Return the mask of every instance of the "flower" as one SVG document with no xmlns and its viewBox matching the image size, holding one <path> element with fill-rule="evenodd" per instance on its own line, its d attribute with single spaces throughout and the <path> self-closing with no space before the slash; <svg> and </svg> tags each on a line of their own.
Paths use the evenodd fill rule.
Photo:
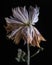
<svg viewBox="0 0 52 65">
<path fill-rule="evenodd" d="M 13 17 L 10 16 L 10 18 L 7 17 L 5 18 L 7 25 L 6 27 L 7 33 L 8 38 L 10 38 L 14 40 L 17 45 L 20 41 L 20 39 L 23 39 L 25 43 L 27 43 L 33 46 L 41 47 L 40 46 L 40 44 L 38 44 L 42 41 L 46 41 L 44 38 L 37 29 L 37 28 L 32 25 L 36 25 L 34 24 L 38 22 L 39 10 L 39 9 L 36 5 L 36 8 L 35 8 L 31 6 L 30 5 L 29 12 L 27 10 L 25 6 L 23 7 L 17 7 L 13 9 L 12 8 Z"/>
</svg>

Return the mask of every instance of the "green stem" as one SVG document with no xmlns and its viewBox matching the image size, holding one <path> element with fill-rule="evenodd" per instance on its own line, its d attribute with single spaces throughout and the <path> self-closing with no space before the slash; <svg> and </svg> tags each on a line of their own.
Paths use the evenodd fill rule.
<svg viewBox="0 0 52 65">
<path fill-rule="evenodd" d="M 30 65 L 30 48 L 28 43 L 27 45 L 27 50 L 28 54 L 27 59 L 28 57 L 27 64 L 28 65 Z"/>
</svg>

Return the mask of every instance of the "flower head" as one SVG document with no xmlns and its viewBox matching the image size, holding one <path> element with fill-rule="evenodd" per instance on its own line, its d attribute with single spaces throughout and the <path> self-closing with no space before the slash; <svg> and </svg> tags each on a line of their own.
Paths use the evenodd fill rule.
<svg viewBox="0 0 52 65">
<path fill-rule="evenodd" d="M 8 37 L 14 40 L 17 45 L 19 43 L 21 38 L 25 41 L 23 42 L 25 42 L 33 46 L 35 46 L 40 47 L 39 43 L 42 41 L 46 41 L 45 40 L 41 34 L 39 32 L 36 27 L 32 26 L 35 25 L 36 22 L 37 24 L 38 20 L 39 13 L 39 9 L 36 5 L 36 8 L 35 8 L 31 6 L 30 5 L 29 12 L 27 10 L 25 6 L 23 7 L 19 7 L 12 9 L 13 15 L 13 17 L 10 16 L 10 18 L 5 18 L 5 19 L 7 23 L 7 27 L 6 28 L 8 35 Z"/>
</svg>

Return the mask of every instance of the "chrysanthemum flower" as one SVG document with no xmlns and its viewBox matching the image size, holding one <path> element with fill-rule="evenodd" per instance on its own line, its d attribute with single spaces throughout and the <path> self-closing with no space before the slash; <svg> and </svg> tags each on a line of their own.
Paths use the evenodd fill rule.
<svg viewBox="0 0 52 65">
<path fill-rule="evenodd" d="M 45 41 L 44 37 L 40 34 L 36 27 L 32 26 L 35 25 L 36 22 L 37 24 L 38 20 L 39 13 L 39 9 L 36 5 L 36 8 L 35 8 L 31 6 L 30 7 L 28 12 L 25 6 L 23 7 L 17 7 L 13 9 L 12 8 L 13 16 L 12 18 L 10 15 L 10 18 L 5 18 L 5 19 L 7 23 L 7 27 L 6 28 L 8 35 L 7 36 L 15 41 L 15 42 L 17 45 L 20 41 L 20 39 L 23 39 L 25 43 L 26 42 L 27 44 L 31 44 L 29 45 L 40 47 L 39 43 L 42 41 Z"/>
</svg>

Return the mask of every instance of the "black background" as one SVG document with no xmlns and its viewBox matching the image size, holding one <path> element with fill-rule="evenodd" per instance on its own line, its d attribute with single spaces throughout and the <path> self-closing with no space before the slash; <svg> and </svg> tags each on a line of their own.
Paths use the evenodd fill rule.
<svg viewBox="0 0 52 65">
<path fill-rule="evenodd" d="M 12 13 L 11 9 L 18 6 L 24 6 L 24 4 L 27 8 L 31 5 L 35 7 L 36 4 L 39 8 L 40 6 L 40 12 L 38 24 L 37 22 L 36 25 L 35 25 L 40 32 L 45 38 L 47 41 L 46 42 L 42 42 L 41 45 L 43 48 L 44 46 L 44 50 L 39 53 L 39 54 L 32 58 L 31 59 L 31 65 L 33 62 L 33 65 L 35 64 L 36 65 L 40 65 L 38 64 L 42 65 L 43 64 L 44 65 L 48 63 L 49 64 L 51 64 L 51 41 L 50 43 L 51 37 L 50 38 L 51 34 L 51 27 L 50 29 L 51 24 L 50 26 L 51 20 L 51 0 L 25 0 L 27 1 L 23 0 L 6 0 L 8 1 L 4 0 L 0 0 L 0 61 L 1 59 L 0 63 L 2 63 L 0 65 L 2 65 L 3 63 L 6 64 L 10 64 L 8 65 L 12 64 L 11 65 L 15 64 L 13 65 L 17 64 L 15 65 L 20 64 L 27 64 L 25 63 L 19 63 L 13 58 L 15 58 L 17 54 L 17 50 L 19 47 L 26 50 L 26 48 L 27 47 L 23 46 L 23 41 L 20 42 L 19 46 L 15 45 L 13 41 L 8 39 L 6 36 L 6 31 L 4 27 L 5 24 L 6 26 L 6 22 L 4 18 L 7 17 L 11 16 L 12 14 Z M 36 48 L 31 48 L 31 53 L 35 52 L 33 51 L 35 50 L 32 50 Z"/>
</svg>

